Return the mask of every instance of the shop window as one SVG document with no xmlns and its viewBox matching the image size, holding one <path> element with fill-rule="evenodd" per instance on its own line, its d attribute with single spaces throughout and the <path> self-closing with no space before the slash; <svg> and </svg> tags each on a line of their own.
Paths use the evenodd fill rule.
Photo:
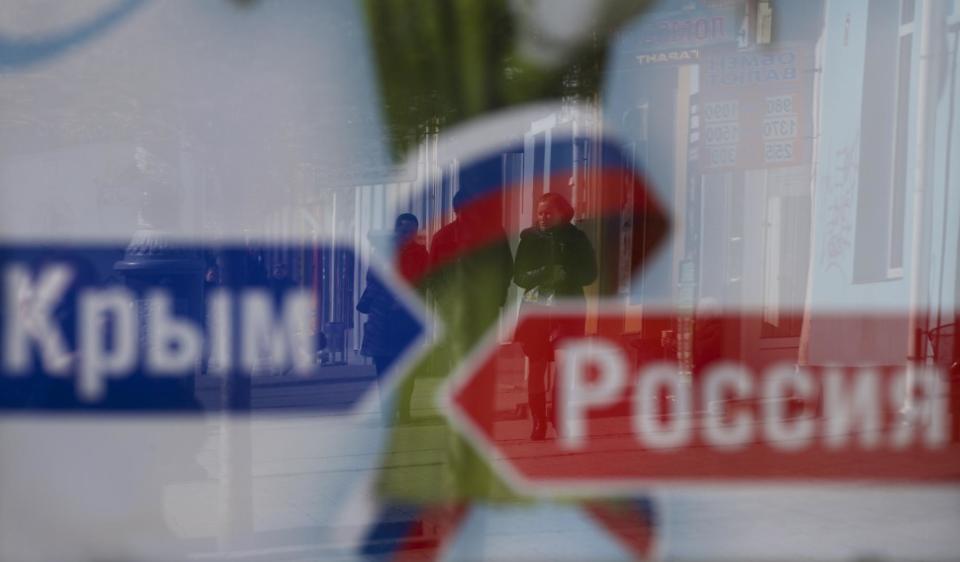
<svg viewBox="0 0 960 562">
<path fill-rule="evenodd" d="M 854 270 L 854 281 L 860 283 L 873 282 L 902 277 L 905 240 L 908 138 L 910 101 L 910 85 L 915 6 L 914 0 L 872 0 L 869 4 L 866 53 L 863 86 L 859 172 Z"/>
</svg>

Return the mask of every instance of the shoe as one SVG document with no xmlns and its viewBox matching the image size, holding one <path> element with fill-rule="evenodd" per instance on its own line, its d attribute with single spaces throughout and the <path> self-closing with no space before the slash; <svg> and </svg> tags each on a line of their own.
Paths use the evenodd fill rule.
<svg viewBox="0 0 960 562">
<path fill-rule="evenodd" d="M 540 441 L 545 439 L 547 431 L 546 401 L 544 393 L 533 393 L 528 396 L 528 400 L 529 408 L 533 425 L 531 430 L 530 439 L 534 441 Z"/>
<path fill-rule="evenodd" d="M 541 420 L 535 419 L 534 420 L 530 436 L 531 441 L 541 441 L 546 438 L 547 424 Z"/>
<path fill-rule="evenodd" d="M 550 426 L 558 437 L 560 433 L 559 427 L 557 422 L 556 411 L 553 405 L 551 404 L 547 406 L 547 415 L 545 424 L 549 430 Z"/>
</svg>

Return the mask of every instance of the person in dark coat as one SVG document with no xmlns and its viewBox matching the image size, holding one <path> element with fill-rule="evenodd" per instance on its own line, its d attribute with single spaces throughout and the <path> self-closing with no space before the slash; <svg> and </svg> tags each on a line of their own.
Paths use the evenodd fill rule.
<svg viewBox="0 0 960 562">
<path fill-rule="evenodd" d="M 513 260 L 501 219 L 502 198 L 477 196 L 461 190 L 454 195 L 452 203 L 456 218 L 439 230 L 433 237 L 430 254 L 431 264 L 431 277 L 429 283 L 437 302 L 437 307 L 447 326 L 462 342 L 472 344 L 499 318 L 501 308 L 505 302 L 511 279 Z"/>
<path fill-rule="evenodd" d="M 514 265 L 514 282 L 525 290 L 522 307 L 536 307 L 548 310 L 557 300 L 579 302 L 584 300 L 584 288 L 597 278 L 597 266 L 595 252 L 585 233 L 572 224 L 574 210 L 566 199 L 556 193 L 546 193 L 538 201 L 536 226 L 524 230 L 521 234 Z M 547 414 L 546 379 L 549 364 L 552 360 L 557 342 L 564 338 L 582 335 L 584 331 L 583 320 L 554 319 L 548 331 L 532 330 L 517 332 L 516 337 L 529 361 L 528 382 L 528 403 L 532 420 L 531 440 L 545 439 L 547 428 Z"/>
<path fill-rule="evenodd" d="M 432 349 L 418 374 L 447 377 L 457 369 L 500 319 L 512 278 L 513 257 L 503 223 L 503 195 L 500 190 L 477 189 L 478 182 L 468 176 L 461 176 L 461 187 L 451 199 L 455 218 L 436 232 L 431 241 L 430 251 L 431 265 L 426 281 L 433 298 L 434 310 L 443 327 L 442 338 Z M 486 497 L 492 493 L 491 486 L 497 485 L 487 462 L 481 459 L 478 452 L 458 433 L 444 430 L 442 438 L 448 440 L 443 450 L 444 459 L 441 464 L 448 473 L 439 477 L 449 485 L 447 498 Z M 408 436 L 395 435 L 391 447 L 422 450 L 437 434 L 431 430 L 430 434 L 413 433 Z M 486 408 L 494 409 L 496 388 L 491 386 L 474 392 L 473 399 Z M 410 485 L 397 479 L 388 485 L 403 487 Z M 413 381 L 415 377 L 407 377 L 406 381 Z"/>
<path fill-rule="evenodd" d="M 359 312 L 367 315 L 360 352 L 364 356 L 371 357 L 379 379 L 407 347 L 419 328 L 418 324 L 403 307 L 394 294 L 385 288 L 380 279 L 368 271 L 366 278 L 367 285 L 356 307 Z M 425 274 L 429 263 L 429 255 L 425 246 L 416 239 L 420 223 L 414 214 L 405 213 L 397 217 L 391 242 L 393 246 L 395 268 L 401 277 L 415 287 Z M 405 385 L 400 389 L 396 411 L 388 415 L 403 421 L 409 419 L 412 385 Z"/>
<path fill-rule="evenodd" d="M 418 238 L 419 222 L 416 216 L 410 213 L 403 213 L 396 218 L 394 231 L 395 257 L 396 268 L 402 278 L 408 282 L 414 287 L 418 287 L 429 267 L 429 254 L 426 247 Z"/>
<path fill-rule="evenodd" d="M 368 272 L 366 278 L 366 287 L 356 307 L 359 312 L 368 316 L 364 326 L 364 331 L 360 351 L 361 355 L 372 358 L 378 377 L 390 366 L 403 349 L 401 338 L 397 337 L 396 331 L 397 327 L 395 323 L 400 305 L 392 293 L 385 288 L 377 277 Z"/>
</svg>

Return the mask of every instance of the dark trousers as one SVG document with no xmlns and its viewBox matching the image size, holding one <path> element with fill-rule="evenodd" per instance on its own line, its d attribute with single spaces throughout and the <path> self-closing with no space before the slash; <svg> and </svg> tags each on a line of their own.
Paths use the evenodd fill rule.
<svg viewBox="0 0 960 562">
<path fill-rule="evenodd" d="M 545 423 L 549 421 L 556 423 L 552 416 L 548 416 L 548 380 L 550 363 L 545 359 L 539 359 L 530 358 L 527 384 L 528 404 L 533 420 Z M 556 387 L 554 383 L 551 399 L 554 404 L 553 412 L 556 412 Z"/>
<path fill-rule="evenodd" d="M 383 410 L 382 413 L 386 419 L 392 422 L 395 418 L 401 420 L 407 420 L 410 416 L 410 405 L 414 388 L 414 381 L 411 377 L 400 383 L 396 389 L 396 403 L 394 408 Z M 382 380 L 383 373 L 396 361 L 397 356 L 375 356 L 372 358 L 377 374 L 378 380 Z"/>
</svg>

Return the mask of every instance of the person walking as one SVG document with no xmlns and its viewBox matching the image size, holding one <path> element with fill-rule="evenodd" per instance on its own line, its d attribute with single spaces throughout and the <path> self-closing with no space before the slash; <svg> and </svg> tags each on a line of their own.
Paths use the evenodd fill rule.
<svg viewBox="0 0 960 562">
<path fill-rule="evenodd" d="M 568 201 L 559 194 L 547 193 L 538 200 L 536 225 L 522 231 L 514 265 L 514 282 L 524 290 L 521 313 L 533 308 L 549 311 L 558 301 L 584 302 L 584 287 L 594 282 L 597 276 L 597 265 L 594 249 L 584 232 L 572 224 L 574 210 Z M 556 345 L 562 339 L 581 335 L 585 332 L 582 320 L 554 318 L 548 330 L 520 330 L 516 335 L 528 360 L 527 394 L 532 423 L 530 439 L 541 440 L 546 438 L 548 418 L 556 426 L 555 416 L 547 416 L 547 377 L 549 364 L 553 361 Z"/>
<path fill-rule="evenodd" d="M 381 280 L 368 271 L 366 278 L 367 285 L 357 304 L 356 309 L 367 316 L 360 353 L 373 359 L 378 379 L 382 378 L 385 371 L 396 362 L 397 358 L 415 336 L 419 328 L 416 321 L 407 313 L 394 295 L 383 285 Z M 425 246 L 417 240 L 419 222 L 415 214 L 405 213 L 397 217 L 391 239 L 396 270 L 403 279 L 415 286 L 424 275 L 429 262 L 429 256 Z M 391 420 L 408 421 L 410 414 L 410 405 L 412 385 L 401 386 L 395 411 L 388 414 Z"/>
</svg>

